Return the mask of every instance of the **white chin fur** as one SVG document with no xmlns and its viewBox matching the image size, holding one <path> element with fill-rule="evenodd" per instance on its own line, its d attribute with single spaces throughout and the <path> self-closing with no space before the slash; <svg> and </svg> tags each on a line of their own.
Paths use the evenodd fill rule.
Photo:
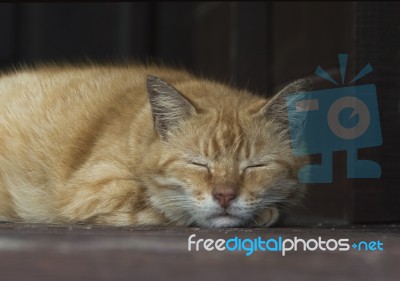
<svg viewBox="0 0 400 281">
<path fill-rule="evenodd" d="M 204 226 L 213 227 L 217 227 L 215 228 L 222 227 L 239 227 L 243 225 L 243 220 L 239 218 L 230 216 L 216 216 L 218 217 L 213 217 L 208 219 L 204 222 Z"/>
</svg>

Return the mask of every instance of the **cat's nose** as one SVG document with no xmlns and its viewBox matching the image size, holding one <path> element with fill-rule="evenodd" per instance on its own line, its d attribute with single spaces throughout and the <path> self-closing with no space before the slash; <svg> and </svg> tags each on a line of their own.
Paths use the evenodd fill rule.
<svg viewBox="0 0 400 281">
<path fill-rule="evenodd" d="M 230 204 L 237 196 L 237 192 L 233 187 L 225 186 L 223 187 L 221 187 L 214 190 L 212 196 L 213 194 L 214 199 L 219 203 L 221 207 L 226 208 L 228 208 Z"/>
</svg>

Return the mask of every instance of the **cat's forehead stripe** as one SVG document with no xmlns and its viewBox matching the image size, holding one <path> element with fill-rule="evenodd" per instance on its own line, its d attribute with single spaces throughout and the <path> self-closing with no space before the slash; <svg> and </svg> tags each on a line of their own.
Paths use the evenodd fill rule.
<svg viewBox="0 0 400 281">
<path fill-rule="evenodd" d="M 218 153 L 219 154 L 233 153 L 240 149 L 243 142 L 243 130 L 238 121 L 237 114 L 233 114 L 228 116 L 221 114 L 214 124 L 209 127 L 208 133 L 204 139 L 202 139 L 202 142 L 207 142 L 208 145 L 203 145 L 202 147 L 208 149 L 202 152 L 208 156 L 218 157 Z"/>
</svg>

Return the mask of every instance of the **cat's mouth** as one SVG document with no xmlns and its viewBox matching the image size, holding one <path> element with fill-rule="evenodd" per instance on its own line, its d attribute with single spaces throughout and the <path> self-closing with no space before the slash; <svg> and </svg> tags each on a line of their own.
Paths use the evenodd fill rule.
<svg viewBox="0 0 400 281">
<path fill-rule="evenodd" d="M 214 214 L 213 217 L 222 216 L 233 216 L 230 212 L 225 209 L 224 211 L 217 213 L 219 214 Z"/>
<path fill-rule="evenodd" d="M 209 217 L 209 218 L 224 217 L 238 217 L 227 210 L 225 208 L 223 211 L 219 212 L 217 212 Z"/>
<path fill-rule="evenodd" d="M 226 212 L 227 213 L 217 214 L 210 216 L 210 218 L 226 217 L 237 217 L 233 215 Z"/>
</svg>

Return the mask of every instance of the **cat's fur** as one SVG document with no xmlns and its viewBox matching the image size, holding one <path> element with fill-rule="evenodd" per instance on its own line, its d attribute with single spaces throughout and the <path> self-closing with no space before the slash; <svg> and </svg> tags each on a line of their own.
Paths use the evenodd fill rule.
<svg viewBox="0 0 400 281">
<path fill-rule="evenodd" d="M 249 226 L 268 226 L 277 220 L 280 205 L 296 199 L 302 192 L 302 187 L 297 181 L 297 172 L 303 161 L 292 156 L 290 146 L 284 102 L 284 94 L 302 89 L 302 82 L 293 83 L 270 101 L 251 94 L 244 90 L 238 90 L 219 83 L 197 78 L 184 71 L 154 66 L 47 66 L 34 69 L 25 69 L 2 75 L 0 79 L 0 220 L 51 223 L 87 223 L 117 225 L 194 225 L 216 227 Z M 213 194 L 226 187 L 235 192 L 235 196 L 224 209 Z"/>
</svg>

